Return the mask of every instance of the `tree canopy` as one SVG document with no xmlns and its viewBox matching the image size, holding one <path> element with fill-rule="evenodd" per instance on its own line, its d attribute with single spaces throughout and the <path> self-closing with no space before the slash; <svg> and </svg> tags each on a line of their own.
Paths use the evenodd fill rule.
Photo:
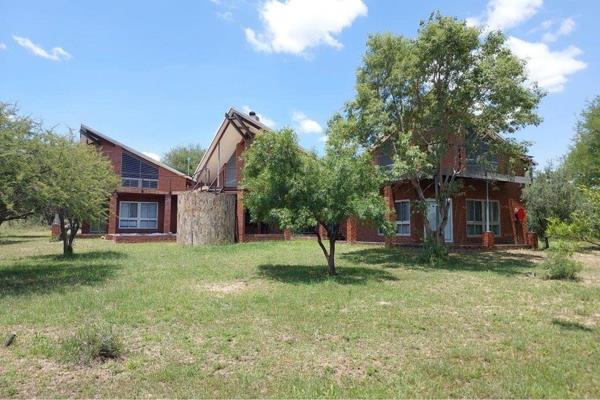
<svg viewBox="0 0 600 400">
<path fill-rule="evenodd" d="M 572 147 L 566 158 L 566 167 L 578 184 L 588 186 L 600 186 L 600 96 L 598 96 L 590 102 L 582 112 L 576 127 L 577 133 Z"/>
<path fill-rule="evenodd" d="M 514 56 L 506 45 L 504 34 L 492 31 L 484 36 L 480 30 L 469 26 L 463 21 L 437 13 L 421 24 L 416 39 L 388 34 L 378 34 L 370 36 L 363 62 L 357 73 L 356 96 L 347 106 L 348 117 L 356 121 L 355 128 L 346 133 L 346 139 L 358 143 L 368 150 L 374 150 L 386 142 L 394 165 L 390 170 L 391 178 L 402 178 L 410 181 L 418 194 L 421 202 L 425 201 L 425 188 L 434 186 L 441 222 L 437 227 L 426 221 L 428 234 L 439 244 L 444 243 L 443 234 L 448 212 L 449 198 L 461 190 L 459 176 L 462 170 L 459 160 L 460 152 L 455 150 L 464 143 L 468 151 L 480 148 L 483 142 L 488 148 L 482 157 L 502 154 L 507 160 L 507 164 L 522 158 L 525 148 L 509 135 L 528 125 L 541 122 L 536 110 L 543 93 L 536 86 L 528 83 L 524 62 Z"/>
<path fill-rule="evenodd" d="M 173 147 L 163 156 L 162 161 L 166 164 L 187 175 L 191 175 L 205 153 L 205 149 L 198 145 L 190 144 L 185 146 L 177 146 Z"/>
<path fill-rule="evenodd" d="M 41 126 L 29 118 L 20 116 L 14 106 L 0 102 L 0 224 L 6 221 L 25 218 L 33 214 L 40 205 L 39 189 L 45 177 L 43 167 L 40 162 L 44 157 L 44 149 L 39 139 L 43 133 Z"/>
<path fill-rule="evenodd" d="M 255 220 L 276 223 L 280 228 L 299 231 L 319 225 L 325 230 L 330 245 L 326 247 L 318 229 L 316 231 L 317 241 L 327 260 L 329 274 L 336 275 L 335 260 L 335 244 L 342 225 L 349 218 L 370 222 L 385 229 L 391 229 L 384 219 L 388 210 L 379 191 L 381 179 L 368 154 L 358 152 L 356 146 L 339 143 L 328 143 L 324 157 L 304 151 L 298 144 L 296 135 L 293 130 L 285 128 L 279 131 L 268 131 L 259 133 L 244 155 L 243 186 L 247 191 L 244 197 L 244 203 Z M 337 136 L 332 133 L 348 129 L 348 122 L 340 118 L 335 118 L 330 122 L 329 129 L 331 136 Z"/>
<path fill-rule="evenodd" d="M 59 215 L 64 254 L 73 254 L 73 242 L 78 231 L 84 221 L 92 223 L 104 220 L 107 216 L 107 206 L 109 197 L 118 188 L 118 179 L 114 172 L 111 162 L 93 146 L 78 143 L 71 138 L 48 133 L 43 139 L 46 150 L 45 157 L 43 161 L 45 172 L 44 184 L 39 188 L 43 213 Z"/>
<path fill-rule="evenodd" d="M 536 173 L 531 184 L 523 188 L 523 199 L 527 208 L 529 229 L 537 233 L 540 238 L 544 240 L 546 247 L 549 247 L 549 237 L 547 233 L 547 229 L 551 218 L 557 218 L 564 221 L 569 221 L 572 212 L 576 209 L 577 187 L 569 180 L 569 175 L 563 166 L 555 169 L 552 165 L 548 165 L 543 170 Z"/>
</svg>

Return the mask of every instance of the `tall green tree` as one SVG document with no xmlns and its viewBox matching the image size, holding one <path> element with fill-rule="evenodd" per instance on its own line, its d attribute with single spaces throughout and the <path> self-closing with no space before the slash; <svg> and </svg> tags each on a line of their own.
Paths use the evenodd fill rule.
<svg viewBox="0 0 600 400">
<path fill-rule="evenodd" d="M 581 186 L 579 190 L 578 202 L 576 210 L 572 212 L 568 221 L 562 220 L 557 217 L 551 218 L 548 228 L 548 236 L 585 242 L 600 247 L 600 186 L 589 187 Z"/>
<path fill-rule="evenodd" d="M 185 146 L 177 146 L 172 148 L 163 156 L 162 161 L 166 164 L 187 175 L 191 175 L 205 153 L 205 149 L 198 145 L 190 144 Z"/>
<path fill-rule="evenodd" d="M 566 158 L 565 166 L 573 176 L 578 184 L 588 186 L 600 186 L 600 96 L 598 96 L 587 104 L 586 108 L 582 112 L 576 127 L 577 133 L 572 147 Z"/>
<path fill-rule="evenodd" d="M 378 34 L 370 36 L 363 62 L 357 73 L 356 98 L 347 105 L 348 117 L 356 121 L 356 129 L 349 130 L 347 139 L 358 143 L 368 150 L 380 149 L 385 142 L 394 166 L 390 169 L 391 179 L 408 179 L 417 193 L 422 207 L 426 202 L 426 189 L 432 188 L 437 202 L 440 223 L 437 227 L 426 220 L 427 234 L 438 244 L 444 244 L 443 232 L 448 219 L 449 199 L 461 190 L 460 180 L 459 151 L 452 152 L 466 142 L 469 152 L 486 145 L 487 151 L 479 156 L 483 166 L 492 162 L 492 156 L 502 154 L 508 164 L 518 163 L 524 152 L 523 146 L 514 139 L 507 136 L 528 125 L 541 122 L 536 110 L 543 93 L 534 85 L 528 85 L 524 62 L 515 57 L 505 44 L 505 37 L 499 31 L 483 35 L 480 29 L 469 27 L 464 21 L 434 13 L 427 22 L 422 22 L 416 39 L 388 34 Z"/>
<path fill-rule="evenodd" d="M 385 218 L 388 210 L 379 191 L 381 181 L 377 170 L 372 163 L 368 154 L 358 152 L 356 147 L 337 143 L 328 143 L 324 156 L 306 152 L 298 145 L 296 134 L 290 128 L 279 131 L 259 133 L 244 155 L 243 186 L 247 192 L 244 197 L 244 203 L 255 220 L 276 223 L 280 228 L 299 231 L 319 225 L 327 232 L 328 247 L 317 228 L 316 235 L 317 241 L 327 261 L 329 275 L 337 274 L 335 263 L 336 242 L 341 225 L 350 217 L 362 221 L 369 221 L 389 231 L 391 229 Z M 348 129 L 348 122 L 336 117 L 330 124 L 330 132 Z"/>
<path fill-rule="evenodd" d="M 39 139 L 43 132 L 40 125 L 28 117 L 20 116 L 15 106 L 0 102 L 0 224 L 6 221 L 25 218 L 32 215 L 41 203 L 39 188 L 44 178 L 44 172 L 40 160 L 44 160 L 44 148 Z"/>
<path fill-rule="evenodd" d="M 526 205 L 528 213 L 528 225 L 531 230 L 537 233 L 539 237 L 545 241 L 545 247 L 549 248 L 549 236 L 547 231 L 551 218 L 557 218 L 563 221 L 569 221 L 571 214 L 576 210 L 577 188 L 570 179 L 568 172 L 562 166 L 558 168 L 553 168 L 552 165 L 548 165 L 543 170 L 536 173 L 531 184 L 525 187 L 523 191 L 523 199 Z"/>
<path fill-rule="evenodd" d="M 118 188 L 118 179 L 114 172 L 111 162 L 93 146 L 75 142 L 72 137 L 65 137 L 54 134 L 46 134 L 43 138 L 43 145 L 47 147 L 46 157 L 43 161 L 45 180 L 38 190 L 43 200 L 43 206 L 40 211 L 44 214 L 55 214 L 59 217 L 63 247 L 63 254 L 68 255 L 73 254 L 73 245 L 74 241 L 83 221 L 96 222 L 106 219 L 107 213 L 107 207 L 109 196 Z"/>
</svg>

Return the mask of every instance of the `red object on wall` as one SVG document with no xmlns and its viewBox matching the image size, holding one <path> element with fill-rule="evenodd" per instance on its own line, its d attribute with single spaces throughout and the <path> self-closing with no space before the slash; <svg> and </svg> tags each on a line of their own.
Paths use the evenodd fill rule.
<svg viewBox="0 0 600 400">
<path fill-rule="evenodd" d="M 525 211 L 523 208 L 517 208 L 519 209 L 515 209 L 515 218 L 520 222 L 524 221 L 526 216 Z"/>
</svg>

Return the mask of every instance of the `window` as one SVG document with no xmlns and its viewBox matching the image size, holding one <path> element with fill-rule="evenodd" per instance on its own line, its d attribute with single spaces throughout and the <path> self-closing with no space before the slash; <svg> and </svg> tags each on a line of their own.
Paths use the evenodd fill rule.
<svg viewBox="0 0 600 400">
<path fill-rule="evenodd" d="M 467 236 L 479 236 L 486 230 L 486 200 L 467 200 Z M 499 201 L 489 201 L 489 208 L 490 222 L 489 226 L 490 230 L 496 235 L 500 236 L 500 226 L 499 205 Z"/>
<path fill-rule="evenodd" d="M 235 152 L 226 164 L 225 169 L 225 187 L 237 187 L 237 172 L 236 157 Z"/>
<path fill-rule="evenodd" d="M 410 200 L 400 200 L 395 202 L 396 226 L 395 232 L 396 236 L 410 236 L 411 232 L 410 227 L 410 219 L 411 215 L 410 210 Z M 378 229 L 378 233 L 380 236 L 383 235 L 383 231 L 380 229 Z"/>
<path fill-rule="evenodd" d="M 159 172 L 158 167 L 140 159 L 127 152 L 122 152 L 121 177 L 121 184 L 123 187 L 144 188 L 157 188 L 158 184 Z"/>
<path fill-rule="evenodd" d="M 376 162 L 378 166 L 384 169 L 388 169 L 392 167 L 393 163 L 393 157 L 392 159 L 393 152 L 393 148 L 390 142 L 385 142 L 377 149 L 376 154 Z"/>
<path fill-rule="evenodd" d="M 119 228 L 132 229 L 138 228 L 141 229 L 156 229 L 158 225 L 157 226 L 158 203 L 154 202 L 120 202 L 119 224 Z"/>
<path fill-rule="evenodd" d="M 403 200 L 395 202 L 396 224 L 396 236 L 410 236 L 410 200 Z"/>
</svg>

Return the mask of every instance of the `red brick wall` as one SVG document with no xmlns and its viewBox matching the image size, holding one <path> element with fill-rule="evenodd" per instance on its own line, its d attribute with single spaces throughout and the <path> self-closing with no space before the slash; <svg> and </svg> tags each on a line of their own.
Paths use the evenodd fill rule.
<svg viewBox="0 0 600 400">
<path fill-rule="evenodd" d="M 474 237 L 468 237 L 466 233 L 466 199 L 485 200 L 486 196 L 485 182 L 481 180 L 465 179 L 463 193 L 453 198 L 453 228 L 454 244 L 467 244 L 480 245 L 482 241 L 481 235 Z M 500 207 L 500 234 L 495 237 L 495 243 L 514 243 L 512 223 L 514 212 L 511 206 L 511 201 L 520 201 L 522 184 L 508 182 L 490 183 L 489 196 L 491 200 L 498 200 Z M 418 196 L 410 183 L 401 183 L 393 185 L 393 192 L 394 200 L 411 200 L 411 236 L 394 236 L 391 241 L 396 244 L 414 244 L 422 242 L 424 234 L 424 217 L 416 208 L 413 202 L 418 200 Z M 386 237 L 378 235 L 377 229 L 360 222 L 357 228 L 357 241 L 384 242 Z M 435 195 L 431 192 L 426 192 L 426 196 L 431 197 Z"/>
<path fill-rule="evenodd" d="M 157 165 L 159 172 L 159 176 L 158 189 L 144 189 L 144 192 L 161 191 L 184 191 L 191 185 L 191 181 L 169 170 Z M 110 142 L 103 140 L 102 139 L 100 148 L 101 152 L 109 158 L 113 166 L 115 173 L 120 177 L 121 168 L 122 154 L 124 150 L 119 146 L 117 146 Z M 141 189 L 124 188 L 127 191 L 141 191 Z"/>
</svg>

